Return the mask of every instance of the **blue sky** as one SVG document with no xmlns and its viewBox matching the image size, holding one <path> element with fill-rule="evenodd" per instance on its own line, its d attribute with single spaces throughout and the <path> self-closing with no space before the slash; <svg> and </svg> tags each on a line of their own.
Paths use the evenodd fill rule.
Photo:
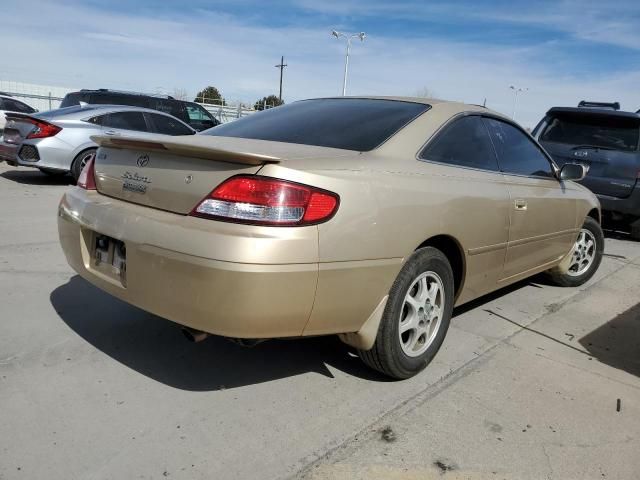
<svg viewBox="0 0 640 480">
<path fill-rule="evenodd" d="M 329 35 L 332 29 L 348 32 L 367 32 L 365 43 L 353 45 L 348 93 L 354 94 L 411 95 L 427 90 L 442 98 L 480 104 L 486 97 L 488 106 L 510 115 L 514 100 L 509 84 L 530 88 L 519 100 L 518 120 L 530 127 L 553 105 L 573 105 L 583 98 L 605 101 L 621 100 L 624 109 L 640 109 L 640 2 L 620 0 L 616 2 L 567 0 L 553 1 L 448 1 L 309 0 L 163 1 L 29 1 L 0 0 L 3 17 L 0 40 L 3 46 L 0 79 L 82 88 L 104 87 L 169 93 L 182 88 L 191 95 L 208 84 L 216 85 L 228 99 L 249 102 L 278 90 L 278 71 L 274 66 L 283 54 L 289 66 L 285 69 L 284 100 L 340 94 L 345 46 Z"/>
</svg>

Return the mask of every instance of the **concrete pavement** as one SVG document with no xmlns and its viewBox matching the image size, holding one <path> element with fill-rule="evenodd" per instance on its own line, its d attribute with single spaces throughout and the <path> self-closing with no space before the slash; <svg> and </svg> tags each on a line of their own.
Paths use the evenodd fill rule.
<svg viewBox="0 0 640 480">
<path fill-rule="evenodd" d="M 340 479 L 343 471 L 364 476 L 377 469 L 396 475 L 402 467 L 420 475 L 489 475 L 519 472 L 523 478 L 562 478 L 559 457 L 569 466 L 599 461 L 609 478 L 620 478 L 639 467 L 632 463 L 640 431 L 632 416 L 638 410 L 638 375 L 624 358 L 599 351 L 588 356 L 546 337 L 591 352 L 580 340 L 591 336 L 615 353 L 620 342 L 607 337 L 609 321 L 626 332 L 624 350 L 633 353 L 631 318 L 637 318 L 640 244 L 619 237 L 607 239 L 607 256 L 593 281 L 577 290 L 547 286 L 537 277 L 458 310 L 442 350 L 426 371 L 407 382 L 390 382 L 366 369 L 348 348 L 333 338 L 267 342 L 248 350 L 216 337 L 196 345 L 184 341 L 176 325 L 111 298 L 76 276 L 67 266 L 56 239 L 56 203 L 69 182 L 1 164 L 0 169 L 0 383 L 0 478 L 97 479 L 148 478 L 224 479 L 283 478 L 318 475 Z M 376 453 L 378 431 L 389 425 L 397 440 L 383 445 L 391 449 L 409 445 L 392 456 Z M 588 301 L 597 291 L 612 306 L 584 323 L 584 317 L 597 307 Z M 577 438 L 592 446 L 600 436 L 610 447 L 579 449 Z M 593 397 L 590 406 L 576 401 L 558 401 L 562 396 Z M 559 447 L 535 435 L 547 428 Z M 617 459 L 621 466 L 617 471 L 604 460 Z M 622 411 L 615 412 L 615 399 L 622 398 Z M 558 377 L 547 379 L 543 374 L 557 371 Z"/>
</svg>

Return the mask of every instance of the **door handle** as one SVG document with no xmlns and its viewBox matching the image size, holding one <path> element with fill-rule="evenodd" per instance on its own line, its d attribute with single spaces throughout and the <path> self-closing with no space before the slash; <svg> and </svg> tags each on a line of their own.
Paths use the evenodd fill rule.
<svg viewBox="0 0 640 480">
<path fill-rule="evenodd" d="M 107 130 L 103 132 L 107 135 L 113 136 L 118 134 L 116 131 L 112 130 Z"/>
<path fill-rule="evenodd" d="M 527 204 L 526 200 L 522 199 L 516 199 L 514 203 L 515 205 L 515 209 L 521 211 L 526 211 L 527 209 Z"/>
</svg>

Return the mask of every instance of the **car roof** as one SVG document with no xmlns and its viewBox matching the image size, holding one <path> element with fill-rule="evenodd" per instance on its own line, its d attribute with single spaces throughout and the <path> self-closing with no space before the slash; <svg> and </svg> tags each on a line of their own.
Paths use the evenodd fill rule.
<svg viewBox="0 0 640 480">
<path fill-rule="evenodd" d="M 431 106 L 432 108 L 445 109 L 452 114 L 468 112 L 482 112 L 511 121 L 509 117 L 483 106 L 479 105 L 433 98 L 402 96 L 378 96 L 368 95 L 366 96 L 347 96 L 314 98 L 309 100 L 336 99 L 358 99 L 385 100 L 423 104 Z"/>
<path fill-rule="evenodd" d="M 640 115 L 637 113 L 615 110 L 604 108 L 568 107 L 553 107 L 547 111 L 547 115 L 552 115 L 558 113 L 580 114 L 587 116 L 603 116 L 621 118 L 627 118 L 636 119 L 640 118 Z"/>
</svg>

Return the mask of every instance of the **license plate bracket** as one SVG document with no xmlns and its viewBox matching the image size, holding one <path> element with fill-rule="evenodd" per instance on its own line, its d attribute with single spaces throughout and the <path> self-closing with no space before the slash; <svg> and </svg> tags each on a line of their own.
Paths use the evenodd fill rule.
<svg viewBox="0 0 640 480">
<path fill-rule="evenodd" d="M 93 245 L 93 267 L 101 272 L 118 279 L 124 284 L 126 276 L 126 246 L 124 242 L 102 234 L 95 234 Z"/>
</svg>

